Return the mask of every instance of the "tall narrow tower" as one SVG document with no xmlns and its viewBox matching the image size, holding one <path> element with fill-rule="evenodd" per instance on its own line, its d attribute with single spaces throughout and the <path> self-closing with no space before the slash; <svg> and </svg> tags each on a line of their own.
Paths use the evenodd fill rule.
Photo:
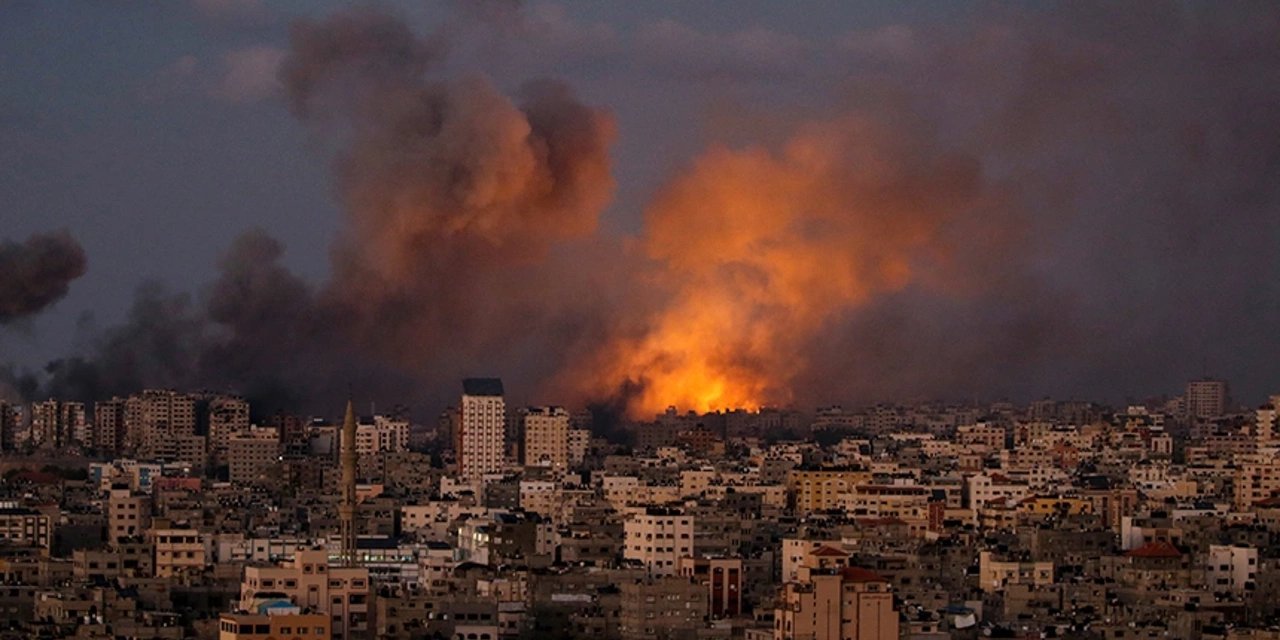
<svg viewBox="0 0 1280 640">
<path fill-rule="evenodd" d="M 499 378 L 469 378 L 463 380 L 463 393 L 461 401 L 461 423 L 455 446 L 458 458 L 459 475 L 469 479 L 479 479 L 485 474 L 501 471 L 504 463 L 506 419 L 503 384 Z"/>
<path fill-rule="evenodd" d="M 341 438 L 342 494 L 342 501 L 339 507 L 339 513 L 341 521 L 342 551 L 342 562 L 347 566 L 357 565 L 355 513 L 356 509 L 356 466 L 357 462 L 356 441 L 356 423 L 352 403 L 349 399 L 346 409 Z"/>
</svg>

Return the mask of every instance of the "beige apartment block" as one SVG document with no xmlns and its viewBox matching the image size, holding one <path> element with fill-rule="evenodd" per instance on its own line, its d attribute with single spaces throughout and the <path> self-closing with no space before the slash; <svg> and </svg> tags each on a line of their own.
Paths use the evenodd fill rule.
<svg viewBox="0 0 1280 640">
<path fill-rule="evenodd" d="M 322 612 L 332 620 L 332 635 L 334 639 L 351 640 L 368 637 L 370 633 L 370 607 L 371 589 L 368 568 L 335 566 L 330 564 L 328 552 L 323 550 L 297 552 L 292 561 L 278 566 L 246 566 L 241 585 L 240 609 L 250 611 L 265 601 L 287 600 L 297 607 Z"/>
<path fill-rule="evenodd" d="M 164 578 L 187 574 L 200 574 L 208 563 L 206 548 L 199 531 L 192 529 L 151 529 L 150 535 L 155 551 L 154 565 L 156 577 Z"/>
<path fill-rule="evenodd" d="M 797 579 L 784 584 L 774 616 L 774 640 L 896 640 L 899 636 L 899 614 L 893 607 L 892 587 L 886 579 L 866 569 L 849 566 L 847 553 L 825 545 L 808 554 L 804 563 L 799 569 Z"/>
</svg>

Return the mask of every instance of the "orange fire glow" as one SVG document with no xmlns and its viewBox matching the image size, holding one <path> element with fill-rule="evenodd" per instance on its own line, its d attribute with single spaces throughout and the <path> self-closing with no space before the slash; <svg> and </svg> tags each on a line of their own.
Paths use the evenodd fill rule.
<svg viewBox="0 0 1280 640">
<path fill-rule="evenodd" d="M 805 345 L 839 312 L 858 307 L 875 296 L 907 286 L 916 275 L 916 260 L 935 243 L 940 225 L 975 197 L 978 174 L 974 163 L 911 148 L 862 119 L 845 119 L 809 127 L 780 150 L 712 148 L 666 189 L 646 213 L 645 255 L 657 265 L 656 281 L 668 293 L 667 304 L 652 314 L 640 336 L 615 341 L 601 356 L 589 381 L 595 393 L 609 393 L 628 381 L 641 384 L 627 407 L 633 417 L 648 417 L 670 405 L 698 411 L 783 405 L 791 401 L 793 379 L 806 368 Z"/>
</svg>

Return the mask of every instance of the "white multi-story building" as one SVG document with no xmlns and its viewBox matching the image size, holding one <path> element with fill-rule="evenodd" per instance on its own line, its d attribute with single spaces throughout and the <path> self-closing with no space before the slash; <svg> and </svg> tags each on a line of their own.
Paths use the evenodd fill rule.
<svg viewBox="0 0 1280 640">
<path fill-rule="evenodd" d="M 1229 592 L 1240 593 L 1254 589 L 1258 567 L 1258 549 L 1251 547 L 1228 545 L 1210 545 L 1207 556 L 1206 577 L 1207 587 L 1215 592 Z"/>
<path fill-rule="evenodd" d="M 524 411 L 522 416 L 524 439 L 524 461 L 527 466 L 545 467 L 555 470 L 565 470 L 569 464 L 570 458 L 569 426 L 570 415 L 563 407 L 531 407 Z"/>
<path fill-rule="evenodd" d="M 505 420 L 505 405 L 501 380 L 494 378 L 470 378 L 463 381 L 464 390 L 461 401 L 461 420 L 456 434 L 455 449 L 457 456 L 459 474 L 467 478 L 477 478 L 485 474 L 501 471 L 504 464 Z"/>
<path fill-rule="evenodd" d="M 1016 482 L 1000 474 L 979 473 L 969 477 L 966 483 L 966 489 L 969 509 L 976 510 L 983 508 L 993 501 L 1004 500 L 1007 505 L 1022 500 L 1030 495 L 1030 489 L 1028 485 Z"/>
<path fill-rule="evenodd" d="M 378 435 L 378 447 L 380 452 L 403 452 L 409 450 L 410 425 L 408 420 L 396 419 L 387 416 L 379 415 L 374 417 L 374 425 Z"/>
<path fill-rule="evenodd" d="M 1255 422 L 1252 432 L 1259 446 L 1266 446 L 1273 443 L 1276 439 L 1277 431 L 1277 419 L 1280 415 L 1280 396 L 1271 396 L 1268 403 L 1257 409 L 1255 413 Z"/>
<path fill-rule="evenodd" d="M 640 513 L 634 514 L 624 525 L 625 546 L 623 555 L 625 559 L 642 562 L 650 574 L 656 576 L 677 575 L 680 558 L 693 555 L 694 533 L 694 518 L 676 509 L 658 508 L 649 508 Z"/>
<path fill-rule="evenodd" d="M 356 436 L 356 446 L 357 454 L 361 456 L 372 455 L 379 453 L 390 453 L 407 451 L 410 429 L 408 421 L 393 419 L 386 416 L 378 415 L 373 418 L 373 423 L 363 423 L 358 425 Z"/>
</svg>

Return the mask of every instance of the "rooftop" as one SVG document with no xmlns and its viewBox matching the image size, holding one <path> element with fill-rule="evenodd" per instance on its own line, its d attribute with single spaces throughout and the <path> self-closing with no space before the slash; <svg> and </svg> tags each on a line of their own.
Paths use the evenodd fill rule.
<svg viewBox="0 0 1280 640">
<path fill-rule="evenodd" d="M 465 395 L 476 396 L 500 396 L 504 395 L 503 385 L 501 379 L 497 378 L 467 378 L 463 380 L 463 391 Z"/>
<path fill-rule="evenodd" d="M 1126 557 L 1145 558 L 1181 558 L 1182 552 L 1171 543 L 1163 541 L 1149 542 L 1125 553 Z"/>
<path fill-rule="evenodd" d="M 811 552 L 812 555 L 820 557 L 848 557 L 849 554 L 839 549 L 829 546 L 824 545 Z"/>
<path fill-rule="evenodd" d="M 867 583 L 868 582 L 883 582 L 887 584 L 888 580 L 882 576 L 870 570 L 859 567 L 845 567 L 840 572 L 843 582 Z"/>
</svg>

